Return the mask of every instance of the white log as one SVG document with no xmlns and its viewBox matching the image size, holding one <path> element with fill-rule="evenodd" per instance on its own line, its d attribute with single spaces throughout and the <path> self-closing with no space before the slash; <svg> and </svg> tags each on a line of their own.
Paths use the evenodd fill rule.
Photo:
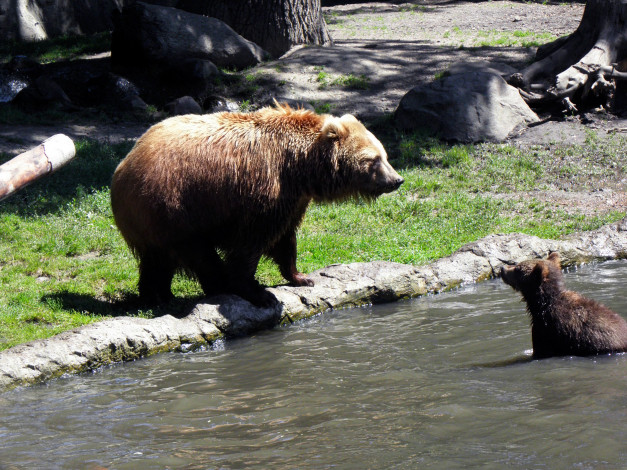
<svg viewBox="0 0 627 470">
<path fill-rule="evenodd" d="M 73 159 L 76 153 L 73 141 L 64 134 L 57 134 L 47 139 L 40 145 L 12 159 L 0 166 L 0 201 L 41 177 L 55 171 Z"/>
</svg>

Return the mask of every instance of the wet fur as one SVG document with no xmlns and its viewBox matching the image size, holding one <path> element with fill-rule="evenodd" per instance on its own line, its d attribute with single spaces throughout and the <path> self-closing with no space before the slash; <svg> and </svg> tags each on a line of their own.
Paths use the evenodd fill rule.
<svg viewBox="0 0 627 470">
<path fill-rule="evenodd" d="M 603 305 L 572 291 L 566 290 L 564 286 L 559 257 L 558 253 L 551 253 L 546 260 L 525 261 L 516 265 L 502 268 L 501 275 L 504 281 L 522 294 L 531 320 L 533 352 L 534 358 L 568 355 L 583 356 L 627 351 L 627 323 L 620 315 Z"/>
<path fill-rule="evenodd" d="M 189 115 L 170 118 L 150 128 L 116 169 L 111 188 L 112 207 L 116 223 L 130 248 L 139 260 L 140 279 L 139 284 L 140 296 L 148 302 L 163 302 L 171 298 L 170 284 L 175 271 L 183 271 L 196 277 L 207 295 L 226 292 L 235 293 L 259 305 L 270 305 L 273 298 L 253 279 L 260 257 L 265 254 L 276 261 L 284 277 L 294 285 L 314 285 L 309 278 L 296 270 L 296 231 L 311 200 L 332 201 L 358 196 L 372 198 L 396 188 L 402 180 L 389 165 L 383 146 L 350 114 L 341 118 L 276 106 L 253 113 L 219 113 L 208 115 Z M 385 171 L 374 172 L 373 156 L 382 160 Z"/>
</svg>

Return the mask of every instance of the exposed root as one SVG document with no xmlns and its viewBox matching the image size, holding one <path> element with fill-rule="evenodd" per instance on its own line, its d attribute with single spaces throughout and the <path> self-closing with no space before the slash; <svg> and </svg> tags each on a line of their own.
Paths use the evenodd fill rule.
<svg viewBox="0 0 627 470">
<path fill-rule="evenodd" d="M 574 33 L 539 48 L 538 53 L 539 60 L 518 73 L 511 75 L 507 80 L 509 84 L 518 87 L 523 98 L 529 105 L 559 104 L 565 112 L 576 112 L 578 106 L 590 104 L 611 109 L 615 96 L 617 80 L 627 80 L 627 68 L 619 66 L 618 61 L 626 58 L 619 56 L 625 53 L 627 41 L 627 3 L 622 0 L 588 0 L 581 23 Z"/>
<path fill-rule="evenodd" d="M 578 63 L 572 66 L 559 77 L 555 86 L 549 86 L 545 83 L 532 83 L 525 86 L 521 83 L 521 73 L 514 74 L 506 79 L 510 85 L 518 87 L 522 98 L 530 105 L 539 105 L 560 102 L 566 112 L 577 112 L 577 107 L 573 102 L 573 97 L 579 92 L 578 101 L 583 101 L 590 97 L 594 97 L 598 101 L 604 102 L 606 107 L 610 107 L 615 95 L 617 80 L 627 80 L 627 73 L 616 70 L 617 63 L 605 66 Z"/>
</svg>

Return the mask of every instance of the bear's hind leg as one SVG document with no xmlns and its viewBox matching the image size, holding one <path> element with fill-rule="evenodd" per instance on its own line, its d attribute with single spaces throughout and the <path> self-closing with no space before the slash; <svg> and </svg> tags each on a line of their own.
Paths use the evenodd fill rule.
<svg viewBox="0 0 627 470">
<path fill-rule="evenodd" d="M 203 253 L 199 255 L 198 252 L 190 255 L 186 261 L 189 270 L 192 272 L 199 282 L 205 295 L 208 296 L 227 292 L 227 273 L 224 263 L 214 248 L 205 248 Z"/>
<path fill-rule="evenodd" d="M 167 255 L 158 250 L 153 250 L 139 255 L 139 282 L 138 286 L 140 299 L 147 304 L 157 304 L 166 303 L 172 299 L 171 284 L 175 271 L 175 267 Z"/>
<path fill-rule="evenodd" d="M 255 275 L 259 261 L 261 257 L 261 252 L 249 250 L 230 253 L 227 256 L 225 265 L 227 270 L 229 287 L 229 292 L 237 295 L 259 307 L 270 307 L 276 304 L 276 298 L 269 292 L 255 279 Z"/>
<path fill-rule="evenodd" d="M 313 286 L 314 282 L 306 275 L 298 271 L 296 266 L 297 252 L 296 233 L 293 231 L 288 231 L 272 248 L 268 254 L 278 265 L 281 273 L 285 279 L 289 281 L 292 286 Z"/>
</svg>

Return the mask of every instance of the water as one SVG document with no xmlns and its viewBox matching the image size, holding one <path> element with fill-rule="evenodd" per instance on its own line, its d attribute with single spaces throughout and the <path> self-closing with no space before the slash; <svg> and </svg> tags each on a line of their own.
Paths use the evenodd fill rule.
<svg viewBox="0 0 627 470">
<path fill-rule="evenodd" d="M 59 379 L 48 384 L 0 394 L 0 468 L 80 469 L 104 467 L 114 469 L 304 468 L 377 469 L 470 468 L 493 469 L 614 469 L 627 467 L 627 354 L 588 358 L 556 358 L 532 361 L 529 322 L 517 294 L 498 279 L 444 294 L 389 305 L 333 312 L 287 327 L 264 332 L 253 337 L 219 343 L 213 349 L 201 352 L 163 354 L 136 362 L 110 367 L 95 373 Z M 626 315 L 627 260 L 586 266 L 566 275 L 567 285 Z"/>
</svg>

